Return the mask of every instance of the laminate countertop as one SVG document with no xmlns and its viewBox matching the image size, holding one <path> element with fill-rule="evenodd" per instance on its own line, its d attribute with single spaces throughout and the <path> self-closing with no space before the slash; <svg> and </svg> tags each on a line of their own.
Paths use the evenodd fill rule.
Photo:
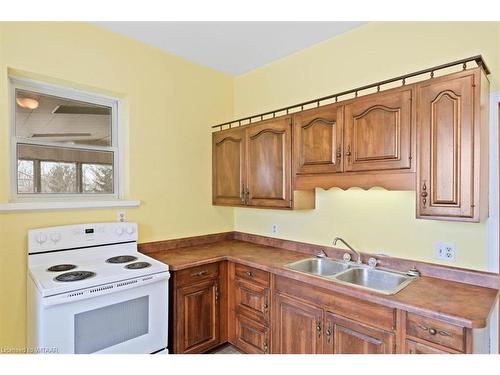
<svg viewBox="0 0 500 375">
<path fill-rule="evenodd" d="M 438 319 L 469 328 L 482 328 L 486 326 L 488 317 L 496 301 L 498 290 L 430 277 L 420 277 L 398 293 L 390 296 L 368 291 L 286 269 L 284 265 L 292 262 L 311 257 L 311 254 L 292 251 L 235 240 L 227 240 L 208 244 L 147 253 L 148 256 L 168 264 L 171 272 L 209 263 L 226 260 L 265 270 L 277 275 L 283 276 L 321 288 L 372 302 Z"/>
</svg>

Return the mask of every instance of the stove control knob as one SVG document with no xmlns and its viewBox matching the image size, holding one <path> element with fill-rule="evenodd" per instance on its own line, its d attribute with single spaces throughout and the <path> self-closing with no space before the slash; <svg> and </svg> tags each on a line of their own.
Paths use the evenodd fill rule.
<svg viewBox="0 0 500 375">
<path fill-rule="evenodd" d="M 46 234 L 42 233 L 41 233 L 36 237 L 36 241 L 41 245 L 47 241 L 47 238 Z"/>
<path fill-rule="evenodd" d="M 123 228 L 122 227 L 118 227 L 116 230 L 116 234 L 119 236 L 121 236 L 124 232 Z"/>
<path fill-rule="evenodd" d="M 51 241 L 55 243 L 59 242 L 61 238 L 61 234 L 57 232 L 55 232 L 50 235 L 50 237 Z"/>
<path fill-rule="evenodd" d="M 127 232 L 127 234 L 131 235 L 133 234 L 135 230 L 133 226 L 128 226 L 126 230 Z"/>
</svg>

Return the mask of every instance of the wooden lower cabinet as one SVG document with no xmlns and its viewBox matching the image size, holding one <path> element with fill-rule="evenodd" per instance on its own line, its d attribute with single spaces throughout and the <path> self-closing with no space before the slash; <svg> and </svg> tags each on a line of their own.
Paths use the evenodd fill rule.
<svg viewBox="0 0 500 375">
<path fill-rule="evenodd" d="M 237 314 L 244 315 L 263 324 L 269 323 L 269 289 L 260 285 L 253 284 L 240 279 L 236 279 L 235 284 L 235 302 Z"/>
<path fill-rule="evenodd" d="M 328 312 L 326 316 L 324 347 L 324 353 L 335 354 L 390 354 L 395 353 L 395 343 L 394 334 L 383 330 L 371 327 L 366 325 Z"/>
<path fill-rule="evenodd" d="M 274 303 L 275 311 L 275 319 L 273 323 L 274 352 L 278 354 L 318 354 L 322 353 L 322 337 L 321 332 L 323 320 L 323 310 L 319 307 L 311 305 L 294 298 L 284 295 L 278 294 L 275 299 Z"/>
<path fill-rule="evenodd" d="M 429 345 L 417 342 L 410 340 L 406 340 L 405 345 L 405 354 L 451 354 L 451 352 L 442 350 Z"/>
<path fill-rule="evenodd" d="M 265 354 L 269 353 L 270 340 L 269 339 L 269 328 L 250 319 L 240 314 L 236 315 L 235 334 L 235 345 L 244 352 L 250 354 Z"/>
<path fill-rule="evenodd" d="M 176 332 L 175 353 L 200 353 L 218 344 L 219 342 L 219 317 L 218 294 L 218 281 L 215 279 L 204 282 L 179 288 L 177 291 L 177 321 Z"/>
<path fill-rule="evenodd" d="M 173 272 L 171 288 L 172 323 L 170 330 L 173 353 L 202 353 L 228 341 L 245 353 L 254 354 L 391 354 L 396 353 L 415 354 L 449 354 L 473 352 L 472 330 L 443 321 L 392 308 L 334 292 L 281 276 L 273 275 L 267 271 L 229 262 L 219 262 Z"/>
</svg>

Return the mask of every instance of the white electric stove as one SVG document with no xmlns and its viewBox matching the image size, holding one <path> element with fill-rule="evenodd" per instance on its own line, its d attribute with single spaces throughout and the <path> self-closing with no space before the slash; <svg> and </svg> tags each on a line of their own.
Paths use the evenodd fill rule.
<svg viewBox="0 0 500 375">
<path fill-rule="evenodd" d="M 137 252 L 137 224 L 128 222 L 73 225 L 29 230 L 28 238 L 28 351 L 36 353 L 146 353 L 164 352 L 167 346 L 168 328 L 168 265 Z"/>
</svg>

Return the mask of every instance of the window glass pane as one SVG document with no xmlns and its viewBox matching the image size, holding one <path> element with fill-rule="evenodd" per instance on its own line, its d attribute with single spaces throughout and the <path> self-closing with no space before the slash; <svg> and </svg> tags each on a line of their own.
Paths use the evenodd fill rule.
<svg viewBox="0 0 500 375">
<path fill-rule="evenodd" d="M 101 106 L 94 104 L 23 90 L 16 89 L 16 109 L 15 113 L 16 133 L 17 137 L 33 140 L 60 143 L 67 145 L 73 144 L 99 146 L 111 146 L 111 107 Z"/>
<path fill-rule="evenodd" d="M 18 160 L 17 171 L 17 179 L 18 193 L 34 193 L 34 164 L 33 160 Z"/>
<path fill-rule="evenodd" d="M 40 161 L 40 168 L 41 193 L 78 193 L 77 186 L 76 164 L 74 163 L 52 162 Z"/>
<path fill-rule="evenodd" d="M 105 151 L 88 150 L 62 147 L 45 146 L 19 143 L 17 147 L 18 175 L 18 194 L 41 193 L 57 193 L 61 194 L 76 193 L 113 194 L 113 178 L 114 164 L 113 152 Z"/>
<path fill-rule="evenodd" d="M 112 165 L 100 164 L 82 164 L 82 185 L 84 193 L 112 193 L 113 189 L 113 170 Z"/>
</svg>

